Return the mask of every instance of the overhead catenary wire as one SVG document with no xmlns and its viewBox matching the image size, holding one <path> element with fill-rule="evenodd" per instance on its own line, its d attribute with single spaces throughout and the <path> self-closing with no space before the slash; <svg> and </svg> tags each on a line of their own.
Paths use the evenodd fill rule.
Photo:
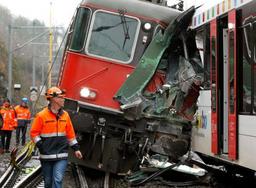
<svg viewBox="0 0 256 188">
<path fill-rule="evenodd" d="M 49 69 L 47 73 L 47 75 L 44 81 L 42 86 L 37 95 L 37 99 L 36 100 L 32 106 L 33 109 L 35 109 L 35 107 L 38 103 L 39 101 L 39 97 L 42 93 L 43 89 L 46 85 L 48 81 L 49 76 L 51 73 L 52 69 L 55 64 L 59 54 L 61 48 L 67 36 L 69 30 L 71 26 L 72 22 L 73 21 L 76 14 L 76 10 L 69 24 L 68 28 L 67 28 L 62 40 L 58 49 L 57 53 L 55 54 L 53 62 L 51 63 L 51 67 Z M 40 105 L 43 106 L 45 105 Z M 49 32 L 48 30 L 47 32 Z M 77 8 L 78 10 L 78 7 Z"/>
<path fill-rule="evenodd" d="M 37 39 L 41 37 L 47 33 L 48 33 L 48 31 L 44 31 L 46 32 L 43 32 L 36 36 L 31 39 L 23 44 L 12 50 L 10 53 L 12 53 L 30 44 L 32 44 L 30 43 Z"/>
<path fill-rule="evenodd" d="M 39 97 L 42 93 L 44 87 L 45 87 L 48 80 L 48 79 L 53 67 L 55 64 L 58 57 L 58 55 L 62 46 L 64 42 L 69 29 L 69 26 L 65 33 L 60 45 L 56 54 L 54 57 L 54 59 L 51 65 L 51 66 L 48 71 L 47 74 L 46 78 L 43 84 L 43 85 L 39 91 L 38 96 L 37 94 L 37 99 L 33 105 L 33 109 L 34 109 L 39 100 Z"/>
</svg>

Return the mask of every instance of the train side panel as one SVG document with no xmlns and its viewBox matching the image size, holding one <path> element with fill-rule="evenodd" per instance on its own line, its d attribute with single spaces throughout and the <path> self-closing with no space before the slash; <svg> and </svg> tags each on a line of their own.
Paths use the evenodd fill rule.
<svg viewBox="0 0 256 188">
<path fill-rule="evenodd" d="M 238 119 L 239 128 L 238 126 L 239 133 L 238 140 L 239 146 L 238 144 L 239 152 L 239 159 L 237 162 L 239 165 L 244 166 L 248 168 L 256 170 L 256 165 L 255 160 L 256 150 L 254 149 L 256 145 L 256 125 L 255 127 L 256 121 L 256 116 L 240 115 L 239 114 Z"/>
<path fill-rule="evenodd" d="M 121 65 L 112 63 L 107 61 L 100 60 L 96 58 L 85 55 L 68 52 L 66 59 L 65 68 L 63 74 L 61 87 L 67 90 L 67 98 L 73 98 L 74 100 L 88 102 L 92 104 L 106 107 L 114 109 L 119 109 L 119 104 L 115 100 L 114 102 L 113 97 L 122 84 L 127 78 L 134 68 L 130 66 Z M 82 98 L 79 91 L 86 87 L 96 92 L 95 98 L 90 99 Z"/>
<path fill-rule="evenodd" d="M 223 165 L 227 170 L 232 168 L 236 173 L 240 173 L 239 170 L 250 171 L 252 175 L 256 170 L 256 166 L 254 157 L 256 153 L 254 149 L 256 145 L 256 119 L 255 106 L 256 94 L 255 85 L 256 81 L 255 56 L 255 41 L 256 21 L 255 14 L 256 2 L 248 0 L 238 2 L 229 7 L 223 7 L 222 3 L 218 4 L 209 10 L 218 10 L 209 17 L 204 17 L 206 9 L 194 17 L 193 21 L 194 28 L 197 32 L 197 47 L 202 49 L 200 54 L 204 62 L 207 87 L 202 88 L 198 102 L 198 109 L 194 126 L 192 132 L 192 149 L 197 152 L 205 159 L 217 162 L 216 165 Z M 211 119 L 214 114 L 217 126 L 213 126 Z M 217 27 L 212 27 L 215 23 Z"/>
<path fill-rule="evenodd" d="M 192 133 L 192 148 L 196 151 L 209 155 L 212 155 L 211 148 L 211 105 L 210 92 L 209 90 L 207 91 L 200 91 L 200 95 L 198 101 L 198 109 L 196 119 L 196 126 L 193 126 Z"/>
</svg>

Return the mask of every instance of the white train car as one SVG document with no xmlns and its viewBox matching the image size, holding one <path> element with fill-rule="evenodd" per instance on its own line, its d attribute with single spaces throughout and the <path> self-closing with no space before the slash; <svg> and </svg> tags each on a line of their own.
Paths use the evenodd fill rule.
<svg viewBox="0 0 256 188">
<path fill-rule="evenodd" d="M 224 0 L 224 1 L 206 10 L 199 8 L 193 18 L 192 26 L 196 31 L 196 38 L 197 44 L 204 67 L 204 83 L 201 89 L 198 104 L 197 120 L 192 132 L 192 149 L 199 154 L 204 159 L 224 165 L 227 171 L 238 169 L 240 173 L 245 171 L 254 175 L 256 170 L 256 163 L 255 159 L 256 153 L 256 49 L 256 1 L 246 0 Z"/>
</svg>

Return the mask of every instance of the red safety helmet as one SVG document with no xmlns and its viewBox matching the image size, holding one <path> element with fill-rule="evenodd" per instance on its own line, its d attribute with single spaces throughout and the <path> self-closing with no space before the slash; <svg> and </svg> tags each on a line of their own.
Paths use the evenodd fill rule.
<svg viewBox="0 0 256 188">
<path fill-rule="evenodd" d="M 60 89 L 61 88 L 56 87 L 52 87 L 50 88 L 49 88 L 45 94 L 47 100 L 51 99 L 49 98 L 58 97 L 64 97 L 65 95 L 65 91 Z"/>
</svg>

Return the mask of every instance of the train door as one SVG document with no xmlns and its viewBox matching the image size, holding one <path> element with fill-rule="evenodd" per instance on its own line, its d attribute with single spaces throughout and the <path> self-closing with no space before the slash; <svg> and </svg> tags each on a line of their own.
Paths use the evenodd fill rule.
<svg viewBox="0 0 256 188">
<path fill-rule="evenodd" d="M 238 144 L 237 145 L 238 140 L 238 136 L 237 111 L 237 81 L 238 83 L 237 76 L 237 44 L 236 38 L 237 33 L 236 20 L 237 20 L 236 9 L 232 10 L 228 13 L 228 50 L 229 48 L 228 57 L 229 66 L 228 77 L 228 97 L 229 101 L 228 122 L 228 155 L 229 159 L 233 160 L 237 159 L 238 155 L 237 153 L 238 147 L 237 148 Z"/>
<path fill-rule="evenodd" d="M 210 59 L 211 65 L 211 103 L 212 101 L 211 110 L 212 146 L 212 153 L 220 155 L 223 157 L 231 159 L 236 159 L 237 155 L 237 132 L 236 93 L 236 78 L 235 74 L 236 68 L 236 50 L 235 52 L 236 43 L 235 36 L 236 38 L 235 10 L 218 19 L 212 20 L 210 24 L 210 33 L 211 55 Z"/>
<path fill-rule="evenodd" d="M 220 125 L 222 125 L 223 133 L 221 136 L 222 138 L 221 140 L 223 141 L 222 145 L 223 145 L 222 149 L 222 153 L 227 154 L 228 152 L 228 87 L 229 83 L 228 78 L 228 64 L 229 66 L 228 59 L 228 30 L 229 29 L 225 28 L 223 30 L 223 103 L 223 123 Z"/>
<path fill-rule="evenodd" d="M 211 31 L 210 29 L 211 41 L 211 86 L 211 95 L 212 103 L 211 109 L 212 141 L 212 153 L 217 154 L 226 155 L 228 152 L 228 24 L 227 15 L 220 18 L 214 20 L 210 22 Z"/>
<path fill-rule="evenodd" d="M 218 82 L 217 59 L 218 55 L 217 46 L 217 20 L 215 19 L 210 22 L 210 69 L 211 89 L 211 137 L 212 135 L 211 140 L 212 141 L 211 145 L 211 149 L 213 154 L 218 154 L 219 152 L 219 141 L 218 137 L 219 133 L 218 122 L 219 118 L 218 113 L 218 94 L 217 90 L 218 86 Z"/>
</svg>

